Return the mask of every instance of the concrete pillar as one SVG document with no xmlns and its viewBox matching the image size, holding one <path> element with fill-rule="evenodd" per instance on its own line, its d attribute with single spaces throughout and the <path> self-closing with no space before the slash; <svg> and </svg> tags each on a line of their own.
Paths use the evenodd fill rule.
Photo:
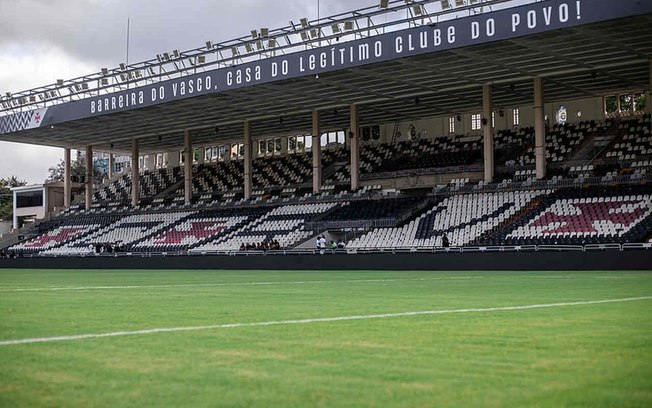
<svg viewBox="0 0 652 408">
<path fill-rule="evenodd" d="M 44 212 L 44 216 L 45 220 L 50 220 L 50 210 L 51 212 L 49 200 L 48 189 L 44 186 L 42 190 L 43 200 L 43 205 L 45 210 Z"/>
<path fill-rule="evenodd" d="M 353 104 L 350 107 L 350 129 L 351 135 L 350 139 L 351 165 L 351 191 L 356 191 L 359 187 L 360 166 L 359 163 L 360 156 L 359 143 L 359 134 L 358 111 L 357 105 Z"/>
<path fill-rule="evenodd" d="M 113 153 L 109 154 L 108 165 L 108 176 L 110 180 L 113 176 L 114 168 L 115 161 Z"/>
<path fill-rule="evenodd" d="M 139 143 L 137 139 L 133 139 L 132 144 L 131 162 L 131 166 L 132 190 L 132 207 L 139 207 L 140 191 L 139 164 Z"/>
<path fill-rule="evenodd" d="M 16 204 L 16 193 L 14 190 L 13 194 L 13 198 L 12 202 L 13 208 L 13 222 L 12 224 L 13 230 L 17 230 L 19 228 L 18 221 L 17 211 Z"/>
<path fill-rule="evenodd" d="M 190 204 L 192 200 L 192 168 L 194 153 L 189 129 L 184 130 L 184 196 L 186 204 Z"/>
<path fill-rule="evenodd" d="M 252 157 L 251 134 L 251 122 L 247 120 L 244 123 L 244 199 L 250 199 L 251 197 L 253 180 L 252 179 Z"/>
<path fill-rule="evenodd" d="M 649 79 L 648 88 L 646 92 L 646 107 L 645 111 L 649 114 L 652 114 L 652 60 L 650 60 L 649 63 Z"/>
<path fill-rule="evenodd" d="M 64 151 L 64 208 L 70 208 L 71 200 L 71 153 L 70 148 L 65 148 Z"/>
<path fill-rule="evenodd" d="M 494 142 L 492 118 L 492 88 L 491 84 L 483 84 L 483 108 L 482 117 L 487 124 L 483 124 L 484 148 L 484 178 L 485 182 L 493 182 L 495 165 L 494 167 Z"/>
<path fill-rule="evenodd" d="M 320 112 L 316 110 L 312 112 L 312 141 L 313 171 L 313 193 L 319 193 L 322 185 L 321 158 L 321 140 L 320 117 Z"/>
<path fill-rule="evenodd" d="M 91 207 L 92 202 L 93 184 L 93 153 L 92 146 L 86 146 L 86 165 L 85 188 L 85 207 L 88 211 Z"/>
<path fill-rule="evenodd" d="M 539 77 L 534 77 L 534 100 L 535 144 L 535 152 L 536 174 L 537 179 L 543 179 L 546 175 L 546 153 L 545 139 L 544 104 L 543 79 Z"/>
</svg>

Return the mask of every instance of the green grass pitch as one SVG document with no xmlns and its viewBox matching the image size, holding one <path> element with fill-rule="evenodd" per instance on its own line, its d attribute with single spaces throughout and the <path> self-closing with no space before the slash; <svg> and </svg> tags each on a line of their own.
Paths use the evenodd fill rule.
<svg viewBox="0 0 652 408">
<path fill-rule="evenodd" d="M 410 407 L 520 407 L 525 406 L 652 407 L 652 272 L 436 272 L 124 271 L 0 270 L 0 407 Z M 128 333 L 155 328 L 186 328 L 199 326 L 218 326 L 181 331 Z M 113 333 L 112 337 L 70 338 L 54 341 L 53 337 Z M 558 303 L 627 299 L 619 302 L 564 305 Z M 360 316 L 353 320 L 299 321 L 295 320 Z M 37 338 L 43 341 L 15 345 L 9 341 Z M 400 313 L 441 310 L 445 313 L 408 315 Z M 539 306 L 509 310 L 507 306 Z M 243 325 L 237 324 L 275 322 L 275 324 Z"/>
</svg>

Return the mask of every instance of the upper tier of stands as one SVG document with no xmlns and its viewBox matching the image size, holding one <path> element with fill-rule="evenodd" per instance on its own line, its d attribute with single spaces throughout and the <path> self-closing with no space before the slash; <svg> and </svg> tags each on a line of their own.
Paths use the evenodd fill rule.
<svg viewBox="0 0 652 408">
<path fill-rule="evenodd" d="M 611 119 L 604 122 L 583 121 L 576 124 L 554 125 L 546 134 L 546 155 L 549 177 L 587 177 L 636 173 L 643 175 L 647 173 L 652 157 L 652 143 L 650 115 L 619 121 Z M 362 179 L 384 178 L 395 172 L 419 169 L 438 169 L 445 172 L 458 172 L 470 165 L 476 165 L 479 172 L 482 156 L 483 137 L 477 134 L 444 136 L 431 139 L 402 141 L 396 144 L 367 144 L 362 147 L 360 164 Z M 253 191 L 276 192 L 289 188 L 304 188 L 309 190 L 312 180 L 312 157 L 310 153 L 257 158 L 253 162 Z M 534 130 L 530 128 L 497 130 L 495 137 L 496 174 L 499 178 L 520 181 L 534 179 Z M 239 160 L 194 165 L 192 191 L 196 201 L 203 195 L 211 195 L 212 200 L 230 193 L 234 199 L 242 192 L 244 176 L 243 162 Z M 144 171 L 140 176 L 141 202 L 167 204 L 183 196 L 183 168 Z M 323 185 L 346 184 L 350 181 L 350 155 L 346 148 L 322 150 Z M 131 175 L 126 174 L 102 186 L 94 195 L 94 207 L 118 206 L 131 200 Z M 573 159 L 585 159 L 580 162 L 568 162 Z"/>
</svg>

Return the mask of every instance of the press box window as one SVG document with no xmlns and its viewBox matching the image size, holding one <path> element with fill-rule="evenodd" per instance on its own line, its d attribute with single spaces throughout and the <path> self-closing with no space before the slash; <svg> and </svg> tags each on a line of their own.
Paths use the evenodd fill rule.
<svg viewBox="0 0 652 408">
<path fill-rule="evenodd" d="M 43 191 L 33 191 L 31 192 L 22 192 L 16 194 L 16 208 L 37 207 L 43 206 Z"/>
</svg>

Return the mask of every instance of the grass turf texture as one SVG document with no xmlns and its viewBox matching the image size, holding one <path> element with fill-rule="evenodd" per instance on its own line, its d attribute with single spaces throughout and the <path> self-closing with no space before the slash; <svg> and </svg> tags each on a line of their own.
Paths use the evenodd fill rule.
<svg viewBox="0 0 652 408">
<path fill-rule="evenodd" d="M 553 406 L 652 406 L 652 299 L 629 302 L 507 311 L 461 313 L 291 325 L 230 328 L 30 344 L 0 346 L 0 407 L 72 406 L 150 407 L 177 406 L 307 407 L 386 406 Z M 523 272 L 430 273 L 424 272 L 273 272 L 0 270 L 0 340 L 146 329 L 448 309 L 480 308 L 652 296 L 652 273 L 638 272 Z M 159 286 L 153 287 L 27 291 L 23 289 L 110 286 Z"/>
</svg>

